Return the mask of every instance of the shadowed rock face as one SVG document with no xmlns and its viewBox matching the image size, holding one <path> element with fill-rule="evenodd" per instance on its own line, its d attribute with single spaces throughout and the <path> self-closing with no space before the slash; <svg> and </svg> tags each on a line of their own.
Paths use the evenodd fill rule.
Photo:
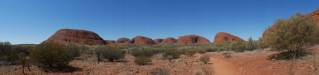
<svg viewBox="0 0 319 75">
<path fill-rule="evenodd" d="M 165 39 L 164 39 L 162 43 L 167 44 L 174 44 L 178 41 L 174 38 L 170 37 Z"/>
<path fill-rule="evenodd" d="M 105 43 L 105 41 L 97 34 L 91 31 L 84 30 L 72 29 L 60 29 L 62 30 L 58 30 L 55 34 L 45 41 L 43 42 L 46 43 L 52 43 L 50 42 L 54 43 L 65 44 L 71 43 L 85 45 L 104 45 Z"/>
<path fill-rule="evenodd" d="M 182 36 L 178 38 L 177 44 L 182 45 L 186 45 L 201 44 L 209 44 L 210 43 L 209 40 L 203 37 L 196 35 L 184 35 L 186 36 Z"/>
<path fill-rule="evenodd" d="M 105 44 L 107 45 L 111 45 L 117 43 L 113 40 L 105 40 Z"/>
<path fill-rule="evenodd" d="M 133 44 L 140 45 L 152 45 L 156 43 L 150 38 L 142 36 L 137 36 L 135 37 L 131 40 L 132 45 Z"/>
<path fill-rule="evenodd" d="M 120 38 L 115 42 L 118 44 L 130 44 L 130 39 L 128 38 Z"/>
<path fill-rule="evenodd" d="M 156 39 L 154 40 L 155 44 L 161 44 L 163 41 L 163 39 Z"/>
<path fill-rule="evenodd" d="M 216 34 L 214 41 L 215 44 L 221 44 L 225 42 L 230 42 L 243 41 L 242 39 L 238 37 L 225 32 L 220 32 Z"/>
</svg>

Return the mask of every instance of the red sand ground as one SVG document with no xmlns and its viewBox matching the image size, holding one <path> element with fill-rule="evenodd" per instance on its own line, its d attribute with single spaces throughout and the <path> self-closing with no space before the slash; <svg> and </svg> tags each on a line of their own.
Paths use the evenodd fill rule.
<svg viewBox="0 0 319 75">
<path fill-rule="evenodd" d="M 317 64 L 319 64 L 317 61 L 318 61 L 318 56 L 317 58 L 313 58 L 313 56 L 308 56 L 302 59 L 294 60 L 297 62 L 293 62 L 293 60 L 285 61 L 287 60 L 270 60 L 268 59 L 271 54 L 273 54 L 273 52 L 267 51 L 252 51 L 254 52 L 250 52 L 238 53 L 234 54 L 229 58 L 227 58 L 223 55 L 219 53 L 214 53 L 211 59 L 211 60 L 213 64 L 211 67 L 214 69 L 215 75 L 319 75 L 319 74 L 316 70 L 316 67 L 319 67 Z"/>
<path fill-rule="evenodd" d="M 187 56 L 184 56 L 181 58 L 172 62 L 167 61 L 169 60 L 164 60 L 159 56 L 154 56 L 152 60 L 153 60 L 153 64 L 149 65 L 141 66 L 137 65 L 133 62 L 134 56 L 126 56 L 127 62 L 116 62 L 114 63 L 110 62 L 106 62 L 98 64 L 95 60 L 76 60 L 71 62 L 71 65 L 78 67 L 83 69 L 72 73 L 46 73 L 42 71 L 35 67 L 32 67 L 32 71 L 27 71 L 29 75 L 150 75 L 151 70 L 155 68 L 163 68 L 168 69 L 171 75 L 207 75 L 207 73 L 211 73 L 211 75 L 294 75 L 311 75 L 319 75 L 319 71 L 316 71 L 319 63 L 318 60 L 319 56 L 317 51 L 315 54 L 307 56 L 302 59 L 294 60 L 297 61 L 293 63 L 292 60 L 286 61 L 288 60 L 270 60 L 267 58 L 275 52 L 261 50 L 248 52 L 238 53 L 234 53 L 230 54 L 230 57 L 226 57 L 224 53 L 205 53 L 211 56 L 209 64 L 204 64 L 199 61 L 199 59 L 202 54 L 197 54 L 191 57 Z M 0 75 L 22 75 L 21 69 L 16 66 L 4 66 L 0 68 Z"/>
</svg>

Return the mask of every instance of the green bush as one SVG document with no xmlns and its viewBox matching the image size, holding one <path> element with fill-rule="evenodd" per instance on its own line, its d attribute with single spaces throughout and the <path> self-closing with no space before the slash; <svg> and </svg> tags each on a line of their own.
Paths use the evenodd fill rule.
<svg viewBox="0 0 319 75">
<path fill-rule="evenodd" d="M 71 57 L 79 57 L 81 54 L 81 49 L 82 51 L 81 47 L 74 44 L 70 44 L 66 46 L 68 52 L 67 52 L 70 58 Z"/>
<path fill-rule="evenodd" d="M 137 56 L 134 61 L 136 64 L 141 65 L 146 65 L 152 62 L 151 58 L 147 56 Z"/>
<path fill-rule="evenodd" d="M 151 73 L 153 75 L 170 75 L 169 70 L 162 68 L 156 68 L 152 70 Z"/>
<path fill-rule="evenodd" d="M 227 41 L 222 44 L 213 46 L 213 50 L 214 49 L 218 51 L 233 51 L 237 52 L 250 51 L 255 50 L 259 48 L 260 48 L 260 44 L 259 41 L 254 40 L 251 38 L 250 37 L 248 41 L 243 41 L 227 42 Z"/>
<path fill-rule="evenodd" d="M 125 57 L 125 51 L 122 50 L 117 48 L 106 46 L 101 46 L 97 48 L 96 49 L 96 53 L 98 60 L 99 63 L 102 59 L 107 59 L 112 62 L 117 61 L 115 60 L 119 60 Z"/>
<path fill-rule="evenodd" d="M 36 65 L 46 70 L 52 71 L 61 70 L 65 68 L 68 64 L 74 57 L 70 54 L 68 48 L 66 46 L 58 44 L 52 43 L 45 43 L 37 46 L 31 51 L 30 56 L 32 60 L 36 63 Z"/>
<path fill-rule="evenodd" d="M 0 42 L 0 54 L 1 60 L 7 60 L 9 55 L 10 54 L 12 50 L 12 46 L 10 42 Z"/>
<path fill-rule="evenodd" d="M 180 57 L 180 56 L 183 52 L 180 50 L 179 50 L 172 48 L 173 49 L 169 49 L 163 50 L 163 57 L 170 60 L 176 59 Z"/>
<path fill-rule="evenodd" d="M 307 47 L 312 45 L 313 44 L 318 41 L 318 29 L 312 17 L 307 15 L 302 15 L 298 14 L 296 15 L 291 17 L 287 20 L 280 20 L 276 22 L 273 28 L 274 28 L 272 32 L 270 32 L 263 37 L 263 40 L 267 46 L 271 47 L 274 50 L 282 51 L 290 53 L 288 55 L 288 56 L 292 56 L 294 58 L 297 56 L 294 54 L 298 54 L 298 52 L 300 52 L 304 51 Z M 288 54 L 283 54 L 286 55 Z"/>
<path fill-rule="evenodd" d="M 140 47 L 138 48 L 136 48 L 132 50 L 131 54 L 136 57 L 141 56 L 145 56 L 150 57 L 158 53 L 160 53 L 160 50 L 155 48 L 147 47 L 141 47 L 143 48 Z"/>
<path fill-rule="evenodd" d="M 246 50 L 250 50 L 248 51 L 254 50 L 260 48 L 261 48 L 260 41 L 258 40 L 254 40 L 251 38 L 250 37 L 246 43 Z"/>
<path fill-rule="evenodd" d="M 8 42 L 0 42 L 0 61 L 5 61 L 9 64 L 19 64 L 21 59 L 25 57 L 27 57 L 28 53 L 29 55 L 29 50 L 32 49 L 28 46 L 22 46 L 16 45 L 12 45 Z"/>
</svg>

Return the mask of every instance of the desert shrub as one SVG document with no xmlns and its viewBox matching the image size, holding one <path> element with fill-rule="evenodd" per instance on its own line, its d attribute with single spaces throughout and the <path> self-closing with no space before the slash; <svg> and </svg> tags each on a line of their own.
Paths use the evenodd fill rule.
<svg viewBox="0 0 319 75">
<path fill-rule="evenodd" d="M 255 50 L 259 48 L 260 48 L 260 44 L 259 41 L 254 40 L 251 38 L 250 37 L 248 41 L 242 41 L 228 42 L 226 41 L 223 43 L 222 44 L 213 46 L 213 50 L 214 49 L 218 51 L 233 51 L 237 52 L 250 51 Z"/>
<path fill-rule="evenodd" d="M 312 17 L 310 16 L 297 14 L 297 15 L 291 17 L 287 20 L 279 20 L 276 22 L 274 26 L 275 26 L 272 32 L 270 32 L 263 37 L 264 42 L 270 47 L 274 50 L 283 51 L 284 53 L 288 52 L 288 54 L 283 54 L 284 56 L 282 57 L 290 56 L 288 57 L 292 56 L 292 58 L 296 58 L 298 54 L 306 49 L 306 47 L 310 46 L 319 40 L 317 39 L 318 35 L 318 30 L 314 21 Z"/>
<path fill-rule="evenodd" d="M 251 38 L 250 37 L 246 43 L 246 50 L 250 50 L 248 51 L 254 50 L 260 48 L 261 48 L 260 45 L 259 40 L 254 40 Z"/>
<path fill-rule="evenodd" d="M 115 62 L 113 61 L 121 59 L 125 57 L 125 51 L 112 47 L 106 46 L 99 46 L 101 47 L 97 47 L 96 50 L 96 55 L 98 59 L 98 62 L 102 61 L 102 59 L 107 59 L 112 62 Z"/>
<path fill-rule="evenodd" d="M 151 58 L 147 56 L 137 56 L 134 61 L 136 64 L 141 65 L 146 65 L 150 63 L 151 62 L 152 62 Z"/>
<path fill-rule="evenodd" d="M 68 52 L 67 52 L 70 58 L 71 57 L 79 57 L 81 53 L 82 50 L 84 50 L 80 48 L 83 48 L 74 44 L 70 44 L 66 46 Z"/>
<path fill-rule="evenodd" d="M 204 64 L 208 64 L 208 63 L 210 59 L 211 58 L 207 55 L 204 55 L 200 57 L 200 61 L 204 63 Z"/>
<path fill-rule="evenodd" d="M 286 51 L 272 55 L 271 57 L 270 55 L 270 59 L 280 60 L 284 60 L 296 58 L 296 59 L 300 58 L 309 54 L 312 54 L 309 52 L 299 50 L 301 51 L 297 52 L 291 51 Z"/>
<path fill-rule="evenodd" d="M 170 75 L 169 70 L 162 68 L 156 68 L 152 70 L 151 73 L 153 75 Z"/>
<path fill-rule="evenodd" d="M 205 53 L 209 51 L 213 51 L 213 49 L 212 45 L 186 45 L 188 46 L 183 46 L 177 47 L 177 50 L 181 51 L 182 54 L 184 54 L 188 56 L 192 56 L 197 53 L 202 53 L 200 54 Z"/>
<path fill-rule="evenodd" d="M 0 42 L 0 55 L 2 62 L 3 60 L 7 60 L 7 59 L 9 55 L 7 54 L 11 54 L 10 53 L 12 50 L 12 46 L 10 42 Z"/>
<path fill-rule="evenodd" d="M 10 42 L 0 42 L 0 61 L 3 61 L 7 63 L 5 64 L 19 64 L 22 57 L 23 58 L 27 56 L 29 52 L 28 51 L 32 48 L 30 48 L 27 46 L 11 45 Z M 20 55 L 24 54 L 23 55 L 23 56 Z"/>
<path fill-rule="evenodd" d="M 147 47 L 143 47 L 141 48 L 136 48 L 132 50 L 131 54 L 136 57 L 141 56 L 145 56 L 150 57 L 158 53 L 160 53 L 160 50 L 155 48 Z"/>
<path fill-rule="evenodd" d="M 214 48 L 218 51 L 224 51 L 231 50 L 231 47 L 230 47 L 232 43 L 227 41 L 225 41 L 221 44 L 215 45 L 215 47 Z"/>
<path fill-rule="evenodd" d="M 196 54 L 197 53 L 199 52 L 194 49 L 186 49 L 181 51 L 183 51 L 183 54 L 185 54 L 189 56 L 192 56 Z"/>
<path fill-rule="evenodd" d="M 230 43 L 230 47 L 229 45 L 230 50 L 238 52 L 242 52 L 246 50 L 246 42 L 244 41 L 238 41 Z"/>
<path fill-rule="evenodd" d="M 162 54 L 164 58 L 171 60 L 179 58 L 182 53 L 182 52 L 183 51 L 179 50 L 172 48 L 173 49 L 169 49 L 163 50 L 163 54 Z"/>
<path fill-rule="evenodd" d="M 67 71 L 71 69 L 68 68 L 68 64 L 74 57 L 71 56 L 67 47 L 63 45 L 52 43 L 46 43 L 36 46 L 30 53 L 30 55 L 31 59 L 35 62 L 35 66 L 36 65 L 43 69 L 47 71 Z"/>
</svg>

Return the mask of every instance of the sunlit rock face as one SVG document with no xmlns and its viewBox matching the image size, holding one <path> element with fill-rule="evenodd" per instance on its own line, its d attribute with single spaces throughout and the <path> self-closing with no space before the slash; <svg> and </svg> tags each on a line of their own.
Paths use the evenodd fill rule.
<svg viewBox="0 0 319 75">
<path fill-rule="evenodd" d="M 52 43 L 67 44 L 71 43 L 75 44 L 88 45 L 104 45 L 105 43 L 105 42 L 99 35 L 94 32 L 85 30 L 73 29 L 61 29 L 59 30 L 53 35 L 45 41 L 43 42 L 46 43 Z"/>
</svg>

